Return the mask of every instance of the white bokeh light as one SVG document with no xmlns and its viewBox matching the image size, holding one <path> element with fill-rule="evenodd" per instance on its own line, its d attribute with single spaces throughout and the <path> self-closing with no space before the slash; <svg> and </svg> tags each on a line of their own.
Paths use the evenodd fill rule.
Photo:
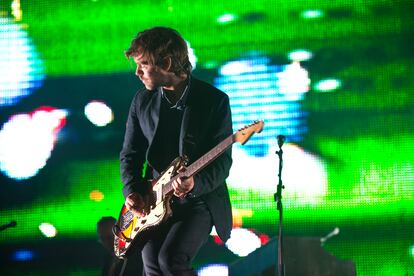
<svg viewBox="0 0 414 276">
<path fill-rule="evenodd" d="M 113 113 L 110 107 L 104 103 L 100 101 L 91 101 L 85 106 L 84 111 L 85 115 L 88 119 L 90 122 L 99 127 L 102 127 L 107 125 L 111 122 L 113 121 L 114 117 Z"/>
<path fill-rule="evenodd" d="M 228 276 L 229 272 L 228 270 L 228 266 L 223 264 L 210 264 L 208 265 L 203 267 L 198 270 L 197 273 L 198 276 Z"/>
<path fill-rule="evenodd" d="M 225 24 L 230 23 L 234 21 L 238 18 L 235 14 L 234 14 L 227 13 L 222 15 L 217 18 L 217 22 L 221 24 Z"/>
<path fill-rule="evenodd" d="M 302 12 L 300 16 L 303 18 L 308 19 L 315 19 L 324 17 L 324 12 L 321 10 L 306 10 Z"/>
<path fill-rule="evenodd" d="M 341 81 L 336 79 L 326 79 L 318 82 L 314 85 L 315 90 L 322 92 L 330 92 L 339 89 L 342 85 Z"/>
<path fill-rule="evenodd" d="M 52 238 L 56 236 L 57 235 L 57 231 L 55 227 L 52 224 L 48 223 L 42 223 L 39 225 L 39 229 L 44 236 L 50 238 Z"/>
<path fill-rule="evenodd" d="M 304 49 L 298 49 L 293 51 L 292 51 L 288 54 L 288 58 L 292 61 L 306 61 L 310 60 L 313 56 L 312 52 L 309 51 Z"/>
<path fill-rule="evenodd" d="M 20 114 L 12 116 L 9 121 L 5 123 L 0 131 L 0 170 L 10 177 L 18 180 L 27 179 L 37 174 L 39 170 L 45 166 L 46 162 L 49 158 L 54 147 L 57 133 L 65 123 L 66 111 L 49 108 L 45 109 L 40 108 L 29 114 Z"/>
<path fill-rule="evenodd" d="M 309 91 L 310 80 L 308 74 L 307 70 L 301 67 L 299 62 L 292 62 L 292 64 L 287 65 L 284 71 L 277 73 L 278 78 L 277 83 L 279 89 L 279 93 L 286 94 L 291 94 L 286 100 L 295 101 L 304 99 L 304 94 Z"/>
<path fill-rule="evenodd" d="M 227 248 L 235 254 L 242 257 L 246 256 L 261 246 L 261 241 L 259 237 L 254 233 L 247 229 L 241 228 L 234 228 L 231 232 L 231 236 L 229 240 L 225 244 Z"/>
</svg>

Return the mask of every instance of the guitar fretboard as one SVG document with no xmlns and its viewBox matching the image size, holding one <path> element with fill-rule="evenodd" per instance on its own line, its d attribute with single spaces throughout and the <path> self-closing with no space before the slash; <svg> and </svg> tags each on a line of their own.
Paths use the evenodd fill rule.
<svg viewBox="0 0 414 276">
<path fill-rule="evenodd" d="M 179 177 L 190 177 L 198 172 L 218 157 L 234 143 L 234 135 L 231 135 L 225 139 L 205 154 L 196 161 L 186 168 L 186 171 L 178 174 L 171 179 L 168 183 L 163 186 L 163 197 L 173 191 L 172 183 Z"/>
</svg>

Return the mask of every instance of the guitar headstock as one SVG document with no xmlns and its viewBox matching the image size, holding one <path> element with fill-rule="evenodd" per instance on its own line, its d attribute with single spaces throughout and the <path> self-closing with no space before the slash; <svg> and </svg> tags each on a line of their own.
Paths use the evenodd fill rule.
<svg viewBox="0 0 414 276">
<path fill-rule="evenodd" d="M 234 135 L 234 139 L 236 142 L 240 142 L 242 145 L 246 143 L 254 133 L 260 133 L 262 130 L 264 126 L 264 122 L 262 120 L 260 121 L 256 121 L 253 123 L 244 127 L 237 131 Z"/>
</svg>

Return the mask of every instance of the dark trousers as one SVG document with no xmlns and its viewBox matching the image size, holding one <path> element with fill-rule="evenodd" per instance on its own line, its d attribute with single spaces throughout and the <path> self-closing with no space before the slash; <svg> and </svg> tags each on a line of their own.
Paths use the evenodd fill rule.
<svg viewBox="0 0 414 276">
<path fill-rule="evenodd" d="M 169 220 L 161 225 L 153 234 L 148 242 L 147 241 L 142 250 L 142 256 L 144 268 L 144 275 L 148 276 L 159 275 L 196 275 L 196 273 L 192 268 L 191 263 L 202 245 L 207 239 L 211 231 L 212 225 L 212 220 L 211 215 L 206 204 L 201 201 L 180 203 L 177 199 L 172 205 L 173 215 Z"/>
</svg>

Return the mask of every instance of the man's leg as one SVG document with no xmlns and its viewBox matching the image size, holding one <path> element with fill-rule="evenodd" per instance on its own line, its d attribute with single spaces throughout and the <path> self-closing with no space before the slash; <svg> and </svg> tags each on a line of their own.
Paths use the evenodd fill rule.
<svg viewBox="0 0 414 276">
<path fill-rule="evenodd" d="M 212 220 L 211 215 L 206 204 L 200 203 L 194 206 L 180 206 L 178 210 L 175 210 L 173 223 L 162 244 L 158 257 L 158 263 L 163 275 L 197 275 L 192 268 L 191 263 L 201 247 L 207 239 L 211 231 L 212 225 Z"/>
<path fill-rule="evenodd" d="M 142 252 L 142 256 L 144 275 L 149 276 L 162 275 L 162 273 L 159 267 L 158 260 L 158 254 L 161 245 L 159 240 L 155 239 L 152 239 L 147 242 L 143 248 Z"/>
</svg>

